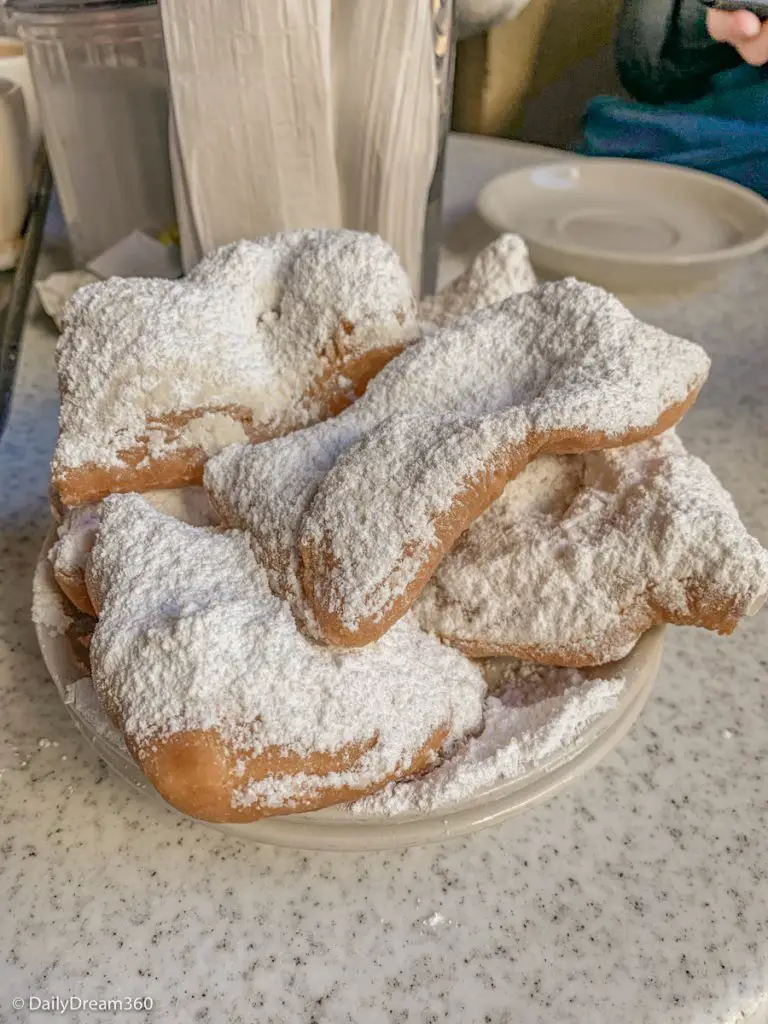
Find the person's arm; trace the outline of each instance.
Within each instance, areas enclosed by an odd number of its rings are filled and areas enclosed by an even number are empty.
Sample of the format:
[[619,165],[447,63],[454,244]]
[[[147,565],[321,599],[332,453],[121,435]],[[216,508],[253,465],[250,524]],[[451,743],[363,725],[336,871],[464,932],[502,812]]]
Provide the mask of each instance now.
[[649,103],[688,102],[707,93],[712,75],[740,64],[741,58],[733,47],[713,40],[707,28],[707,11],[698,0],[625,0],[617,21],[616,58],[620,81],[633,98]]

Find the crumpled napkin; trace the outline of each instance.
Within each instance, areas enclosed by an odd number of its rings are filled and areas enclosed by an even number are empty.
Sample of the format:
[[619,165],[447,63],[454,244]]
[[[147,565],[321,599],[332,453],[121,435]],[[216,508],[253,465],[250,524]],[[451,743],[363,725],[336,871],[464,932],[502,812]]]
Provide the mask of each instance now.
[[112,276],[175,279],[181,275],[181,263],[177,246],[163,242],[140,231],[134,231],[94,259],[82,270],[55,273],[35,285],[38,296],[45,311],[60,330],[63,312],[70,299],[80,287]]
[[75,292],[81,287],[99,280],[96,275],[84,270],[77,270],[65,272],[57,272],[43,280],[35,283],[35,288],[43,309],[52,319],[60,331],[61,320],[64,309]]

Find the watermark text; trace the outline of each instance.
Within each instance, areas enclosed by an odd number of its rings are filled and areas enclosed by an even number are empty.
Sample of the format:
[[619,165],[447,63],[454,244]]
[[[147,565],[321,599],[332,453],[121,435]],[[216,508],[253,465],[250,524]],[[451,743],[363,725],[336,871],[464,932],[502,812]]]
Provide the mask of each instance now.
[[152,1011],[154,1003],[153,999],[147,996],[112,998],[85,998],[74,995],[63,997],[30,995],[26,997],[16,997],[12,999],[12,1007],[16,1010],[62,1015],[74,1011],[94,1011],[119,1013],[132,1011],[141,1012]]

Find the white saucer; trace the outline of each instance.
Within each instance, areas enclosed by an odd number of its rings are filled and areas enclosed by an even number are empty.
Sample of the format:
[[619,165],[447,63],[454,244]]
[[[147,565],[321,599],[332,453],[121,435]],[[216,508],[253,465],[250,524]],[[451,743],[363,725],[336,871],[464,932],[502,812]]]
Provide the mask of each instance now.
[[[659,626],[645,634],[625,660],[588,671],[592,680],[624,678],[618,702],[551,755],[532,772],[479,789],[470,797],[430,812],[390,815],[353,813],[346,804],[315,812],[268,818],[248,824],[221,824],[197,822],[248,841],[295,848],[340,851],[381,850],[442,841],[495,825],[551,797],[590,769],[616,746],[637,718],[651,693],[659,668],[663,646],[664,628]],[[101,710],[84,666],[68,637],[36,622],[37,639],[46,665],[75,724],[112,771],[137,791],[161,803],[159,794],[151,787],[128,752],[120,735]],[[52,527],[41,552],[35,578],[36,595],[52,608],[61,607],[61,596],[53,579],[47,554],[56,532]]]
[[515,231],[527,240],[534,265],[547,277],[575,276],[623,293],[673,290],[713,275],[729,262],[758,251],[768,245],[768,202],[754,192],[713,175],[669,165],[627,159],[577,158],[512,171],[489,182],[478,197],[478,208],[483,218],[500,231]]

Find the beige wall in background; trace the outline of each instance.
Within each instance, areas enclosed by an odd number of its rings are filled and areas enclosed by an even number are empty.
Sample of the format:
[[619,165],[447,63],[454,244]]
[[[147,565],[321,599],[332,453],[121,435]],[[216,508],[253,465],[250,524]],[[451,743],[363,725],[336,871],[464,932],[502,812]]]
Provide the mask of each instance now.
[[457,56],[454,125],[457,130],[517,138],[549,145],[567,146],[579,137],[580,121],[587,101],[599,93],[620,93],[612,56],[613,25],[620,0],[532,0],[520,16],[493,29],[489,34],[460,42]]

